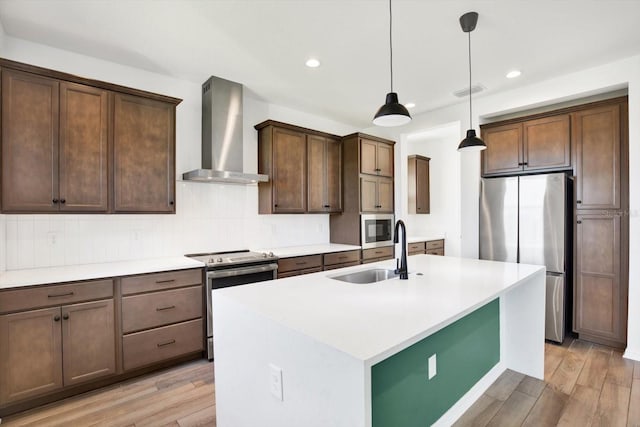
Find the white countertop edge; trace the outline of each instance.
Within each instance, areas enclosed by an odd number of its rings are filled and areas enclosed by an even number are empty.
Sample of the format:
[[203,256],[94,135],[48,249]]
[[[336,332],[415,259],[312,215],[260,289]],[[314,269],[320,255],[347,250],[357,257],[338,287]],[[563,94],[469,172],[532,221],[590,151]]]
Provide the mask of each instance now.
[[483,299],[452,316],[443,320],[430,328],[421,333],[409,338],[386,350],[363,360],[366,367],[370,367],[411,346],[461,319],[496,299],[501,297],[517,287],[528,281],[533,277],[539,275],[545,276],[547,270],[542,266],[540,269],[532,273],[531,275],[521,279],[510,286],[499,291],[494,294]]
[[11,270],[0,273],[0,290],[31,286],[79,281],[151,273],[204,267],[203,263],[186,257],[177,256],[173,257],[154,258],[138,260],[50,267],[18,270]]
[[408,236],[407,239],[407,243],[413,243],[430,241],[439,240],[443,240],[445,239],[444,234],[441,234],[435,233],[433,234],[428,234],[412,236]]
[[323,254],[337,252],[342,252],[354,250],[360,250],[361,246],[330,243],[325,244],[307,245],[285,247],[265,248],[254,250],[257,252],[267,252],[265,253],[273,252],[278,258],[286,258],[319,254]]

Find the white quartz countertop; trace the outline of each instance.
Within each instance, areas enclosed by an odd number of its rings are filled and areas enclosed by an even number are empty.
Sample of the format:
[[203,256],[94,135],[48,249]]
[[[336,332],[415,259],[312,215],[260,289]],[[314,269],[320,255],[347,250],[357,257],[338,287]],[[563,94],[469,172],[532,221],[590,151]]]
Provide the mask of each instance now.
[[341,269],[337,271],[327,271],[266,282],[215,290],[213,298],[228,298],[285,326],[370,364],[380,361],[443,328],[526,281],[533,275],[540,275],[540,285],[544,286],[545,267],[540,266],[417,254],[409,259],[409,280],[395,278],[371,284],[353,284],[335,280],[330,277],[373,268],[395,268],[395,260],[385,261]]
[[409,236],[407,238],[407,242],[410,243],[422,242],[427,241],[440,240],[445,239],[444,234],[442,233],[426,233],[421,235]]
[[33,269],[13,270],[0,273],[0,290],[18,287],[84,280],[149,273],[156,272],[204,267],[204,263],[185,257],[178,256],[174,257],[167,257],[129,261],[87,264]]
[[300,256],[337,252],[341,252],[353,250],[361,250],[360,246],[328,243],[326,244],[322,244],[284,247],[267,248],[257,249],[254,251],[259,252],[272,252],[277,256],[281,258],[286,258]]

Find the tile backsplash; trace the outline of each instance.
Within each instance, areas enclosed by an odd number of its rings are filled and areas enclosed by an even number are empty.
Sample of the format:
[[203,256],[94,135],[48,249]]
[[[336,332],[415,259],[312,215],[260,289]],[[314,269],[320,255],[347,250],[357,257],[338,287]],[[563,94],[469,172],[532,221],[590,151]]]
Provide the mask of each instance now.
[[249,186],[191,183],[178,181],[176,187],[177,211],[175,215],[98,215],[94,214],[76,215],[0,215],[0,237],[4,244],[0,249],[0,267],[9,270],[128,260],[179,255],[190,253],[327,243],[329,239],[329,218],[327,214],[313,215],[258,215],[258,195],[256,186]]

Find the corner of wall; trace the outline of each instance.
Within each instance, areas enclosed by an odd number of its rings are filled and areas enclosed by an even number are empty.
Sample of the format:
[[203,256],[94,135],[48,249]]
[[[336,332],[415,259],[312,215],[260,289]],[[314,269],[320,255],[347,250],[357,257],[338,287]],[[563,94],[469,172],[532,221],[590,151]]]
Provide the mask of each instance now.
[[6,271],[6,222],[5,215],[0,214],[0,272]]

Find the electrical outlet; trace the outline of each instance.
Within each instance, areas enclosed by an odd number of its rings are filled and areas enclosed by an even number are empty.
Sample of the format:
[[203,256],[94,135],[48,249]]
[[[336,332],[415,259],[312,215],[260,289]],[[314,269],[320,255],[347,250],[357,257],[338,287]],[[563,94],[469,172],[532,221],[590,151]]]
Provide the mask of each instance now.
[[430,380],[434,377],[435,377],[437,373],[437,369],[436,364],[437,366],[436,354],[434,354],[428,358],[428,379]]
[[269,374],[270,376],[269,381],[269,385],[270,393],[276,398],[280,401],[283,401],[283,394],[282,373],[282,369],[272,364],[269,364]]

